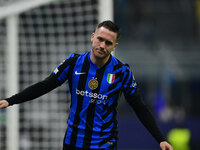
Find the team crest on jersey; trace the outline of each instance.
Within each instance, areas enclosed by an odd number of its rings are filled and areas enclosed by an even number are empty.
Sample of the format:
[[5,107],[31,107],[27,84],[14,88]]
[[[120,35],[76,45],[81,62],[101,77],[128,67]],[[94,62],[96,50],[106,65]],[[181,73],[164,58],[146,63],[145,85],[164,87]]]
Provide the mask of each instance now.
[[93,90],[94,90],[98,87],[98,83],[97,78],[92,77],[94,78],[90,80],[88,84],[89,88]]
[[113,145],[113,142],[108,141],[107,144],[112,145]]
[[114,82],[115,78],[115,74],[110,74],[110,72],[107,76],[107,82],[110,84]]

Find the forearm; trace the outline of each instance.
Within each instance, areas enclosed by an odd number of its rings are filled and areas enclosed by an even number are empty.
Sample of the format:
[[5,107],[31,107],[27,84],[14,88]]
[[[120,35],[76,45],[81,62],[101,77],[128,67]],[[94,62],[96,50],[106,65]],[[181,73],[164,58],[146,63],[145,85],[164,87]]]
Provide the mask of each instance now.
[[139,94],[138,92],[137,94],[127,97],[127,100],[128,102],[134,110],[139,119],[147,129],[157,141],[159,143],[166,140],[162,134],[156,123],[156,122],[152,114],[148,109],[144,103],[143,102],[140,95]]
[[16,94],[11,97],[4,99],[9,102],[9,107],[10,105],[22,103],[27,101],[32,100],[41,96],[49,92],[59,86],[60,84],[56,77],[53,74],[51,75],[47,78],[42,81],[39,82],[35,84],[28,87],[22,91]]

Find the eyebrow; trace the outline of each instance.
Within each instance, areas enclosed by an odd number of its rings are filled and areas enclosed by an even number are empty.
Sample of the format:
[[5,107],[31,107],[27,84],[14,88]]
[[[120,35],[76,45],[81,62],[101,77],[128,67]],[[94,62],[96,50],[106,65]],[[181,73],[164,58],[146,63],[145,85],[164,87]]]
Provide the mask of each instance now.
[[112,45],[114,42],[107,40],[100,36],[97,36],[98,39],[101,39],[105,41],[106,43],[107,44]]

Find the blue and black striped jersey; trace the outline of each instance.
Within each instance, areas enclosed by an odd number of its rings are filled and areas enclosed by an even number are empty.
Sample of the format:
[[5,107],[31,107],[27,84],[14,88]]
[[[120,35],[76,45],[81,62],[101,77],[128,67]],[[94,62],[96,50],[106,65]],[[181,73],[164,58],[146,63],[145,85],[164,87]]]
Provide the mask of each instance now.
[[118,100],[122,92],[127,96],[134,94],[136,89],[136,85],[135,80],[128,66],[117,59],[111,55],[108,61],[103,67],[99,68],[90,60],[90,56],[91,52],[80,54],[72,54],[56,68],[53,72],[56,76],[60,83],[64,83],[67,79],[68,81],[71,94],[71,107],[68,122],[68,126],[64,140],[66,144],[76,147],[88,149],[88,148],[95,149],[102,149],[110,147],[116,143],[117,139],[117,112],[116,108],[118,103]]
[[135,112],[139,119],[156,140],[159,143],[166,140],[159,129],[153,116],[144,103],[137,89],[136,84],[129,67],[112,56],[110,57],[108,61],[103,67],[99,68],[92,63],[90,59],[90,52],[80,55],[76,54],[72,54],[55,69],[52,74],[43,80],[28,87],[16,94],[6,99],[10,105],[17,104],[32,100],[41,96],[53,90],[68,80],[69,85],[72,97],[71,100],[71,109],[68,121],[68,128],[64,140],[63,149],[78,149],[82,150],[93,149],[102,149],[106,150],[115,149],[117,144],[117,112],[116,108],[121,92],[123,92],[128,102]]

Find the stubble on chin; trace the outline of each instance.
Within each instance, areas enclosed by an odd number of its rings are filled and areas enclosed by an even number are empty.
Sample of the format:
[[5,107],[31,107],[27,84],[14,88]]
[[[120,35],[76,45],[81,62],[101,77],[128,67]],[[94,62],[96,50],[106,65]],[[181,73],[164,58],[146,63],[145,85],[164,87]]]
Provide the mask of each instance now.
[[96,51],[94,53],[95,58],[98,59],[106,59],[104,58],[108,57],[108,53],[107,55],[106,52],[99,53],[96,49]]

